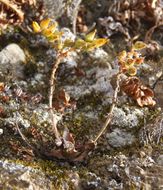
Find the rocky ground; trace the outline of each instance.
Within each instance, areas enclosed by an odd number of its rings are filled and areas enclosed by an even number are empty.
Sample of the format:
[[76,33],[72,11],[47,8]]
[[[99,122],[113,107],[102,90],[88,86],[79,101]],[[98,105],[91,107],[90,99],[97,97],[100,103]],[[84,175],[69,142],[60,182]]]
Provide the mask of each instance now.
[[[48,101],[48,96],[50,69],[55,59],[55,52],[40,35],[31,35],[27,37],[20,32],[15,32],[11,31],[1,37],[0,66],[0,143],[0,189],[45,190],[59,189],[66,190],[70,189],[79,190],[94,190],[146,189],[159,190],[163,189],[163,114],[163,63],[162,50],[158,51],[155,58],[147,58],[144,64],[142,65],[138,74],[144,83],[149,86],[154,90],[157,103],[155,107],[151,108],[145,107],[141,108],[132,100],[123,94],[119,94],[119,100],[114,111],[114,116],[110,125],[106,132],[101,138],[95,150],[90,153],[83,163],[74,163],[46,158],[34,153],[18,133],[17,128],[17,123],[22,132],[33,146],[38,150],[51,148],[54,142],[54,138],[51,134],[51,127],[49,118]],[[119,52],[119,39],[118,38],[102,49],[98,49],[90,53],[80,55],[74,54],[62,63],[57,73],[57,83],[54,102],[59,102],[57,115],[59,128],[62,132],[65,126],[74,134],[76,141],[85,142],[83,141],[94,139],[105,120],[111,104],[115,86],[115,74],[117,73],[118,67],[115,55]],[[63,89],[70,97],[70,106],[65,108],[57,97]],[[64,30],[67,36],[73,36],[69,29],[65,28]],[[120,49],[126,48],[122,42]]]

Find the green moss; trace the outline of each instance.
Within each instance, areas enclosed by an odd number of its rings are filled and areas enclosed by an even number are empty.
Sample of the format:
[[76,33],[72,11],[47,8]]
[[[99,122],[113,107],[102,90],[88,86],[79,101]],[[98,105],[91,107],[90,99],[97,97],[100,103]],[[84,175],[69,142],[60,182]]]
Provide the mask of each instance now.
[[34,169],[38,170],[42,172],[48,177],[50,177],[53,185],[53,188],[58,189],[56,190],[62,189],[63,185],[63,183],[67,183],[70,189],[74,190],[74,186],[68,174],[69,170],[69,167],[62,167],[58,165],[58,164],[53,161],[47,161],[39,159],[38,159],[36,163],[36,161],[32,162],[24,161],[18,159],[16,160],[9,160],[9,162],[23,165],[27,167],[30,167]]
[[101,106],[102,102],[103,94],[93,92],[89,94],[87,94],[83,96],[78,100],[78,104],[77,105],[79,108],[80,109],[85,107],[89,105],[89,108],[90,106],[92,110],[93,109],[97,108],[100,104]]
[[71,132],[73,134],[74,134],[78,141],[79,140],[83,140],[88,137],[89,134],[93,134],[90,132],[93,130],[95,123],[95,121],[93,119],[89,118],[83,113],[76,113],[73,117],[69,118],[69,120],[68,121],[64,121],[62,125],[67,127]]

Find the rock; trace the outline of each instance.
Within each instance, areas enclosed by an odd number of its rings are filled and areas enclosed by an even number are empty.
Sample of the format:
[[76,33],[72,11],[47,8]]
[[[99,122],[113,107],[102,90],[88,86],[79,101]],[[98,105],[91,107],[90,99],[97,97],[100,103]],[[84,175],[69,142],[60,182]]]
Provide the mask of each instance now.
[[43,1],[48,12],[48,15],[51,17],[56,19],[57,18],[62,15],[63,11],[64,11],[63,6],[64,8],[65,4],[64,0],[43,0]]
[[99,176],[98,177],[95,173],[89,172],[87,174],[87,181],[84,181],[82,184],[82,189],[95,189],[100,187],[101,180]]
[[30,167],[23,166],[22,164],[17,164],[12,162],[8,162],[7,160],[4,161],[0,160],[0,189],[10,189],[29,190],[37,190],[35,189],[42,190],[49,190],[53,189],[53,186],[51,181],[45,175],[45,174],[38,170],[34,169]]
[[[48,113],[49,108],[48,105],[44,104],[40,104],[39,107],[35,108],[35,110],[34,110],[30,119],[30,121],[35,123],[36,121],[37,123],[37,125],[42,126],[40,125],[47,126],[50,122],[51,124],[51,120],[48,118],[51,118],[49,111]],[[54,114],[55,118],[57,122],[61,120],[62,118],[62,114],[61,114],[57,113],[59,114]]]
[[158,103],[163,109],[163,81],[159,81],[159,83],[158,81],[154,89],[155,94],[158,101]]
[[108,133],[106,134],[107,140],[108,138],[108,143],[112,146],[116,148],[121,148],[126,146],[131,145],[135,142],[135,137],[131,134],[128,132],[123,131],[117,128],[112,131],[114,132]]
[[116,107],[113,112],[113,119],[111,123],[112,125],[121,126],[121,127],[130,129],[133,128],[138,127],[145,114],[145,110],[146,111],[148,110],[145,108],[142,109],[134,107],[124,106],[126,107],[122,107],[120,108]]
[[3,133],[3,129],[0,128],[0,135],[4,134]]
[[9,71],[11,71],[12,75],[17,78],[19,77],[22,78],[23,76],[23,70],[24,66],[20,63],[24,63],[26,61],[26,57],[24,51],[16,44],[11,44],[7,46],[0,52],[0,72],[3,74]]
[[112,67],[110,63],[112,61],[112,57],[109,55],[108,54],[108,53],[101,48],[97,48],[99,49],[95,49],[94,51],[90,52],[90,56],[93,60],[94,58],[94,65],[96,61],[98,63],[96,64],[107,68],[108,69],[112,69]]
[[[85,95],[91,94],[92,92],[99,93],[103,93],[103,97],[102,99],[105,104],[108,104],[108,102],[111,102],[113,93],[113,89],[111,83],[110,85],[110,80],[114,74],[116,74],[117,71],[113,69],[110,70],[109,68],[102,68],[98,66],[95,66],[87,71],[86,72],[86,76],[82,78],[79,80],[74,80],[75,84],[71,83],[69,86],[68,83],[64,87],[64,88],[73,98],[78,99],[81,97],[83,97]],[[90,79],[91,76],[93,76],[94,77]],[[72,78],[68,80],[72,80]]]
[[57,18],[61,17],[62,14],[65,13],[64,18],[61,19],[64,20],[64,25],[72,25],[73,21],[77,16],[78,9],[81,2],[81,0],[68,0],[70,1],[62,0],[43,0],[44,3],[46,8],[47,8],[47,10],[49,17],[57,19]]
[[18,123],[25,128],[29,128],[30,126],[30,124],[28,120],[24,119],[20,113],[18,111],[17,113],[13,113],[13,117],[10,117],[6,118],[4,124],[7,125],[11,125],[15,126],[16,123]]
[[157,159],[157,163],[162,166],[163,166],[163,154],[159,155],[159,157]]
[[144,127],[141,127],[141,128],[139,132],[139,142],[144,145],[153,144],[157,144],[158,146],[161,142],[161,140],[163,136],[163,113],[161,113],[156,117],[155,116],[154,120],[144,125]]

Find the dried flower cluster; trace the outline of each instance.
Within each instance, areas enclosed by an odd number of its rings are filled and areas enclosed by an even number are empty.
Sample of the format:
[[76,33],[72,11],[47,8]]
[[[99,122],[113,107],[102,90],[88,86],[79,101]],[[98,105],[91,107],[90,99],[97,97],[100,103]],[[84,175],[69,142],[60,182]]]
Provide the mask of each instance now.
[[124,73],[126,73],[126,72],[131,76],[132,76],[136,75],[137,71],[137,67],[144,62],[144,57],[142,57],[140,52],[137,51],[140,50],[146,47],[146,44],[142,42],[138,41],[133,45],[133,46],[131,50],[132,51],[126,52],[125,50],[119,53],[118,57],[118,61],[120,66],[120,70]]
[[155,102],[157,101],[153,100],[154,94],[152,90],[147,87],[143,85],[137,77],[130,77],[128,78],[124,81],[123,82],[121,86],[121,88],[127,95],[131,97],[135,100],[137,101],[138,105],[142,107],[145,106],[153,106],[157,103]]

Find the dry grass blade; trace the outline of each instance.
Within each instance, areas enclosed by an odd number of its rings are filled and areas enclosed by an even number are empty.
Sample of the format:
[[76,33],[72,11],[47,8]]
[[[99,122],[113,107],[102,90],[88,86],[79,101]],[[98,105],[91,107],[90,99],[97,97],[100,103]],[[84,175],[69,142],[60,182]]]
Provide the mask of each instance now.
[[9,24],[13,25],[17,25],[21,24],[24,20],[25,10],[24,12],[24,7],[27,6],[34,6],[36,5],[36,1],[34,0],[25,0],[27,1],[21,0],[0,0],[0,27],[1,29],[5,29]]

